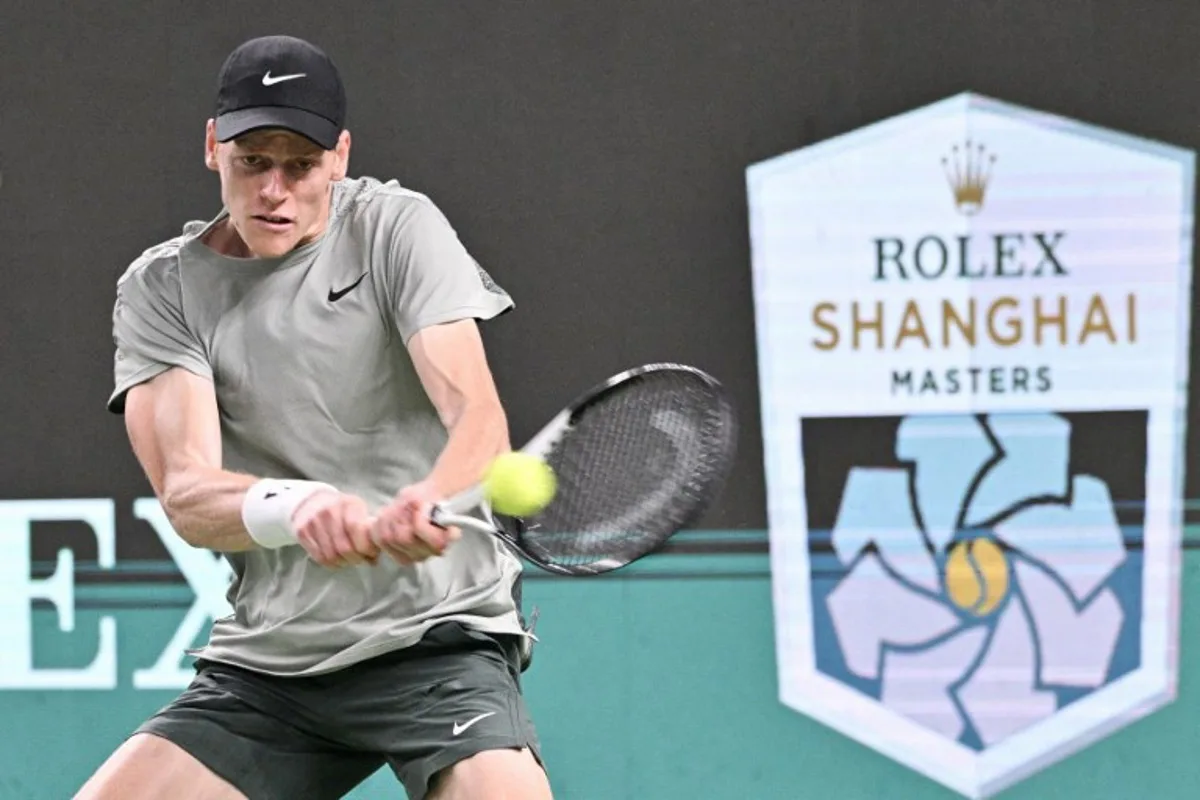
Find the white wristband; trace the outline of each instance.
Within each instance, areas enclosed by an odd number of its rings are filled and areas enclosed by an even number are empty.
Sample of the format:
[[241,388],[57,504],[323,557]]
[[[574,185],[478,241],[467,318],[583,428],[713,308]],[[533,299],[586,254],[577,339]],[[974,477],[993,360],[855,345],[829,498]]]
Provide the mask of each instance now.
[[245,495],[242,507],[242,521],[248,533],[261,547],[275,549],[297,543],[296,532],[292,522],[292,517],[297,507],[313,493],[325,490],[338,491],[335,487],[321,482],[296,480],[262,479],[250,487]]

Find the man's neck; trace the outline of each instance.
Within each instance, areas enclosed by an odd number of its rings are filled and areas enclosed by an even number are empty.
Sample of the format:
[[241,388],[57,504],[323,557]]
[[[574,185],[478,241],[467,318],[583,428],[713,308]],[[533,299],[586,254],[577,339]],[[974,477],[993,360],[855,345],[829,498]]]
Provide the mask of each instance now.
[[226,217],[213,226],[201,237],[201,241],[207,246],[219,254],[227,257],[248,259],[257,257],[249,249],[234,227],[230,218]]
[[[220,255],[231,258],[250,259],[262,258],[252,252],[239,233],[229,217],[225,217],[212,226],[201,238],[201,242]],[[320,238],[325,232],[328,226],[327,218],[315,233],[307,235],[297,242],[293,250],[298,249]]]

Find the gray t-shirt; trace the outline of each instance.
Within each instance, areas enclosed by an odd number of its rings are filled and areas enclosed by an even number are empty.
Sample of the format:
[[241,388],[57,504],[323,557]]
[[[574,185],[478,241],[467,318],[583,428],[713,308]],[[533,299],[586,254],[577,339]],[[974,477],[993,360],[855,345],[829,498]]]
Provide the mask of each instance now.
[[[489,319],[512,309],[512,300],[471,257],[444,216],[426,196],[365,177],[336,183],[327,233],[315,241],[277,259],[238,259],[221,256],[200,241],[200,236],[223,217],[187,224],[181,235],[147,250],[120,278],[114,310],[115,386],[107,407],[121,414],[127,390],[176,365],[213,381],[220,413],[224,469],[260,476],[324,481],[363,498],[373,510],[387,504],[399,489],[428,475],[448,436],[416,373],[404,343],[423,327],[468,318]],[[312,676],[415,643],[432,624],[454,620],[484,631],[522,634],[514,593],[522,565],[496,538],[466,531],[444,556],[405,568],[383,557],[377,565],[331,569],[316,564],[300,546],[226,554],[236,576],[227,595],[235,613],[215,621],[208,644],[195,654],[272,674]]]

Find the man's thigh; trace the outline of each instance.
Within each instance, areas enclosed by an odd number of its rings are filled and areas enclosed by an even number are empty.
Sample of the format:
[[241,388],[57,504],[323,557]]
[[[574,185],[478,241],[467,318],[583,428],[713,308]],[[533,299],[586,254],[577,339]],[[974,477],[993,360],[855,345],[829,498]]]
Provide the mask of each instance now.
[[529,749],[484,751],[458,762],[435,777],[432,790],[426,800],[552,800],[552,794],[547,775],[539,761]]
[[[384,764],[381,756],[357,752],[316,735],[275,695],[265,692],[270,680],[216,664],[202,668],[190,686],[174,701],[145,722],[131,739],[121,759],[111,759],[92,781],[104,791],[85,796],[102,800],[122,798],[219,800],[244,797],[250,800],[333,800],[343,796]],[[171,764],[180,765],[148,790],[116,789],[154,778],[154,755],[164,749],[152,743],[154,739],[164,740],[173,754]],[[195,794],[196,787],[212,787],[212,794]]]
[[104,763],[75,796],[73,800],[117,800],[121,798],[174,798],[178,800],[247,800],[245,795],[174,743],[150,734],[135,734],[123,743]]

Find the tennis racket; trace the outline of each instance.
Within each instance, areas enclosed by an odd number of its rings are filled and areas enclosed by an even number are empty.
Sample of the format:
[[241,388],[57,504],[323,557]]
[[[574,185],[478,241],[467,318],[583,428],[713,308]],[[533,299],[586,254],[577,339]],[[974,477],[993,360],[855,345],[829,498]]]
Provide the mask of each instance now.
[[[701,370],[678,364],[660,362],[625,371],[590,389],[559,413],[522,448],[522,452],[543,458],[555,472],[558,491],[543,511],[522,519],[490,513],[482,485],[477,485],[437,505],[430,514],[433,523],[496,536],[522,557],[548,572],[572,576],[594,575],[621,568],[657,549],[675,533],[700,519],[726,481],[735,455],[737,424],[734,408],[723,386]],[[466,514],[483,508],[486,519]]]

